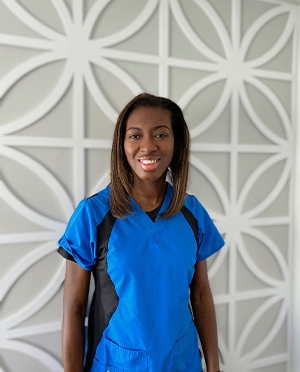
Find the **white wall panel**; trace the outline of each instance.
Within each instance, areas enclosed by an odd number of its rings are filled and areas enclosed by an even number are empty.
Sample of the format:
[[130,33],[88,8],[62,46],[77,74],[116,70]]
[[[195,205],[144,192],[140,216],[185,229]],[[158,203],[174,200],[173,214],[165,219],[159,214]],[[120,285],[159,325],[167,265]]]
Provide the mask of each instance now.
[[189,191],[197,195],[208,209],[226,240],[226,245],[219,255],[209,260],[209,271],[217,310],[222,367],[227,372],[297,371],[300,363],[295,352],[292,360],[292,342],[300,339],[291,331],[300,327],[297,312],[292,313],[292,288],[297,292],[298,277],[291,274],[297,258],[295,245],[300,243],[295,227],[297,212],[294,201],[297,193],[296,149],[299,144],[299,122],[297,116],[299,61],[299,2],[271,0],[53,0],[0,0],[0,99],[0,344],[0,371],[62,371],[60,345],[64,262],[56,252],[56,245],[74,208],[81,198],[90,195],[109,182],[109,164],[112,133],[118,113],[128,100],[141,91],[167,96],[176,101],[183,109],[191,131],[192,143]]

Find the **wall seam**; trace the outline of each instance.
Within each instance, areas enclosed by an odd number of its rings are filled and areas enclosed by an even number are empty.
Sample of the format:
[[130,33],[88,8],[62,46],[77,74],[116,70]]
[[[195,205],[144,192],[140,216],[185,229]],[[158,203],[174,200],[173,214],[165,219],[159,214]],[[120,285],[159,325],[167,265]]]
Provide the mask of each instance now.
[[292,348],[292,371],[300,371],[300,357],[299,353],[300,335],[300,269],[299,271],[300,263],[300,191],[299,193],[300,187],[300,108],[299,104],[300,82],[300,49],[299,45],[300,39],[300,29],[299,25],[300,11],[299,5],[296,11],[297,13],[298,22],[296,22],[296,53],[297,53],[295,67],[296,72],[295,95],[295,116],[296,120],[295,127],[295,171],[294,204],[293,249],[292,256],[293,254],[292,297],[292,322],[291,326]]

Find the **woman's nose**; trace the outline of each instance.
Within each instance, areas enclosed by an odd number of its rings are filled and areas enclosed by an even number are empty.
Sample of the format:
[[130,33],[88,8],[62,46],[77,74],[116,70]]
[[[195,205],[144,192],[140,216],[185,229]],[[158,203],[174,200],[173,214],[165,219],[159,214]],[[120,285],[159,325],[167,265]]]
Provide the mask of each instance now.
[[157,148],[157,144],[154,137],[152,136],[144,136],[141,145],[141,150],[147,153],[150,153],[156,150]]

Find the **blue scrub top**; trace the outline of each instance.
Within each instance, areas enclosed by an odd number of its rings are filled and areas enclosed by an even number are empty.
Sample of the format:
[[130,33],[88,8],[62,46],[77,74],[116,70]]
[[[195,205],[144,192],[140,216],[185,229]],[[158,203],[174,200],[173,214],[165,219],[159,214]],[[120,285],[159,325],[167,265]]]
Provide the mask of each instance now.
[[121,371],[140,372],[198,372],[202,370],[197,333],[189,306],[189,286],[192,280],[196,262],[204,260],[224,246],[224,241],[207,212],[196,197],[187,194],[183,209],[175,216],[165,219],[159,217],[166,210],[172,200],[173,188],[168,184],[165,198],[157,218],[154,223],[133,199],[131,202],[133,214],[129,214],[123,219],[111,216],[109,202],[110,188],[108,187],[92,197],[83,200],[75,210],[59,243],[59,252],[64,256],[75,261],[86,270],[92,270],[95,281],[95,288],[89,316],[88,350],[85,370],[94,372],[103,371],[117,372]]

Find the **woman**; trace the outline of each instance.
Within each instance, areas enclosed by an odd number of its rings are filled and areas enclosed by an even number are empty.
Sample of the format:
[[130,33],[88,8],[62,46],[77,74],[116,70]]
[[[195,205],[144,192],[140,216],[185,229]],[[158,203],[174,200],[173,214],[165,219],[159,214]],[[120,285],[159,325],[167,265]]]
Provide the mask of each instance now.
[[[86,371],[187,372],[201,372],[201,356],[197,346],[199,334],[208,372],[219,372],[216,319],[213,301],[207,274],[206,258],[220,249],[225,243],[204,208],[195,197],[186,194],[188,174],[189,132],[181,110],[175,103],[168,99],[147,94],[140,94],[127,104],[119,116],[114,133],[111,157],[111,183],[107,188],[79,204],[69,222],[65,233],[59,242],[59,251],[67,260],[64,290],[63,343],[63,361],[66,372]],[[84,324],[91,272],[95,280],[95,289],[89,315],[88,350],[85,358]],[[172,185],[166,181],[167,173],[172,181]]]

